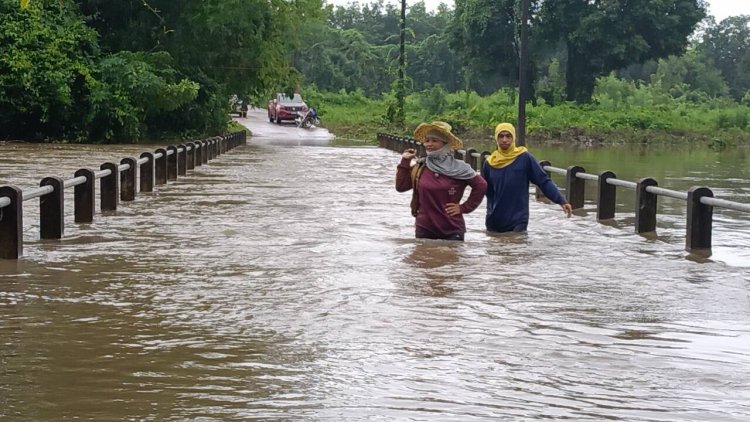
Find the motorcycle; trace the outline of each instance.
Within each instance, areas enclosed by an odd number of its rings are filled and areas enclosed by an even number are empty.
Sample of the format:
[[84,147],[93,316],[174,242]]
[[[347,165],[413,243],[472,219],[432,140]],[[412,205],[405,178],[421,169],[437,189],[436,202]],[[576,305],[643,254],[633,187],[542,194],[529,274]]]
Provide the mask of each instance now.
[[320,119],[315,109],[311,107],[306,112],[300,111],[297,113],[297,117],[295,118],[295,122],[298,128],[312,128],[318,126],[320,123]]

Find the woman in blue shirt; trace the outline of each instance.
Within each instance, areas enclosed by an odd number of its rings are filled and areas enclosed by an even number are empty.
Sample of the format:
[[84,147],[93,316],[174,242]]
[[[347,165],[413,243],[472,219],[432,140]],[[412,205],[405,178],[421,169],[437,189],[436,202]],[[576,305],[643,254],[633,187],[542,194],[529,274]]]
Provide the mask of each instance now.
[[516,147],[515,142],[515,127],[509,123],[501,123],[495,127],[495,138],[498,149],[488,157],[482,169],[482,174],[488,185],[486,194],[487,200],[486,225],[487,230],[495,232],[517,232],[526,231],[529,217],[529,182],[533,183],[539,187],[547,198],[560,205],[565,214],[569,217],[572,211],[571,206],[536,160],[525,147]]

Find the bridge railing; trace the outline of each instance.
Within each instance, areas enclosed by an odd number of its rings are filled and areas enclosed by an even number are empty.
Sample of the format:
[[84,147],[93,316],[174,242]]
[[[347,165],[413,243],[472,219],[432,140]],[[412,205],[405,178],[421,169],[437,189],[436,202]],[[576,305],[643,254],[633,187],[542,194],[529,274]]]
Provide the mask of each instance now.
[[[710,257],[712,244],[713,211],[715,207],[750,213],[750,204],[731,201],[715,198],[711,188],[700,186],[695,186],[684,192],[659,187],[657,181],[652,178],[642,178],[635,182],[617,179],[613,171],[603,171],[597,174],[586,173],[583,167],[574,165],[564,168],[553,167],[548,160],[539,163],[548,175],[557,174],[565,177],[565,186],[566,196],[573,209],[583,209],[586,181],[594,182],[597,186],[596,204],[597,208],[597,221],[604,222],[615,218],[617,187],[635,191],[635,232],[641,234],[651,233],[656,231],[657,197],[662,196],[687,201],[686,242],[685,249],[690,252]],[[423,145],[414,139],[381,133],[378,137],[379,146],[401,153],[408,148],[416,149],[418,157],[426,155]],[[455,156],[470,164],[475,170],[480,171],[489,153],[485,151],[481,153],[474,149],[456,150]],[[545,196],[537,186],[535,196],[539,201]]]
[[[153,192],[154,186],[165,185],[199,166],[238,146],[246,143],[246,133],[242,131],[157,149],[154,153],[144,151],[139,158],[131,157],[122,158],[119,163],[111,162],[102,163],[98,171],[90,168],[78,169],[72,178],[47,177],[41,180],[39,187],[23,190],[15,186],[0,186],[0,259],[17,259],[23,255],[23,203],[39,197],[40,239],[61,239],[64,234],[64,205],[65,189],[74,187],[74,222],[79,223],[90,223],[94,220],[96,192],[95,181],[100,180],[100,208],[101,212],[117,210],[119,201],[134,201],[138,192]],[[136,182],[139,178],[140,182],[137,190]]]

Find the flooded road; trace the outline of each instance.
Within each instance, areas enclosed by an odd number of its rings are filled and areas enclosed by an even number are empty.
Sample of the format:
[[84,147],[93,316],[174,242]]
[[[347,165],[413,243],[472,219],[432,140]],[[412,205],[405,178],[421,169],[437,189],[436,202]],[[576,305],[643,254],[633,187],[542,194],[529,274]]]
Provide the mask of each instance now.
[[[386,420],[479,421],[502,420],[747,421],[750,417],[750,271],[740,249],[723,250],[707,261],[695,262],[684,251],[684,218],[669,214],[659,218],[659,239],[637,237],[629,228],[595,224],[591,215],[564,219],[558,207],[532,202],[529,233],[489,237],[483,230],[484,205],[468,216],[466,242],[414,241],[408,194],[398,194],[393,186],[398,154],[373,147],[330,147],[325,139],[267,135],[258,130],[255,138],[150,194],[146,194],[85,226],[72,223],[72,202],[67,207],[65,239],[53,242],[39,240],[36,204],[25,204],[25,257],[19,261],[0,261],[0,421],[91,420]],[[58,175],[68,178],[79,168],[150,150],[156,146],[8,145],[0,147],[0,185],[36,186],[43,176]],[[731,220],[739,229],[715,231],[714,244],[731,246],[748,238],[746,222]]]

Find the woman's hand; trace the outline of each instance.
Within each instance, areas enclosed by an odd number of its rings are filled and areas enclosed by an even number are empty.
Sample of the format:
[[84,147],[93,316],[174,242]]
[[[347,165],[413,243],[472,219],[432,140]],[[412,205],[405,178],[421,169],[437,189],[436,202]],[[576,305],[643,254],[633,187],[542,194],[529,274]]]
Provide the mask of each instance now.
[[416,155],[416,150],[414,149],[407,149],[403,152],[402,157],[402,158],[410,160],[414,158]]
[[447,203],[444,209],[446,213],[450,216],[456,216],[461,214],[461,212],[460,205],[456,203]]
[[563,210],[567,217],[571,217],[572,211],[572,206],[568,203],[567,202],[563,204],[562,203],[561,207]]

